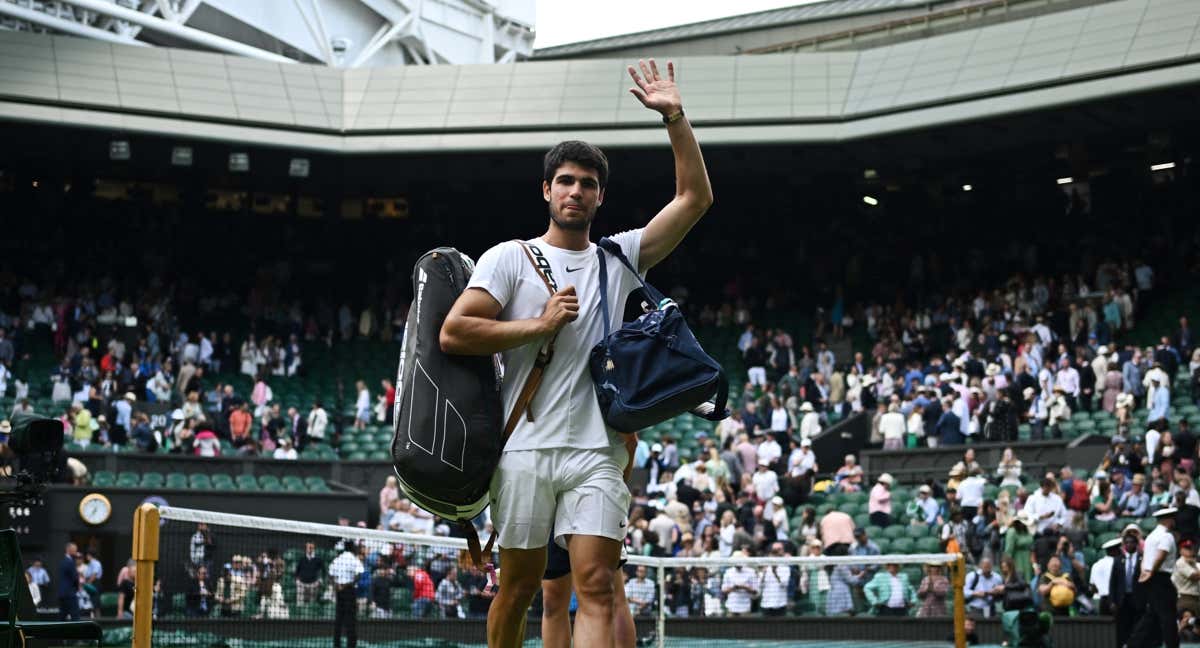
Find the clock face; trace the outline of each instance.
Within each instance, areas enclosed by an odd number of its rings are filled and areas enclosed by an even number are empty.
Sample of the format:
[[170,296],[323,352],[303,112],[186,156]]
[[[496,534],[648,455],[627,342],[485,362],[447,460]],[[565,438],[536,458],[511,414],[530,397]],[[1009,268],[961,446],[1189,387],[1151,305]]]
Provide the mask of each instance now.
[[111,504],[108,499],[101,495],[97,494],[92,494],[84,498],[80,505],[80,514],[83,520],[88,523],[94,525],[102,524],[107,521],[110,516],[112,511]]

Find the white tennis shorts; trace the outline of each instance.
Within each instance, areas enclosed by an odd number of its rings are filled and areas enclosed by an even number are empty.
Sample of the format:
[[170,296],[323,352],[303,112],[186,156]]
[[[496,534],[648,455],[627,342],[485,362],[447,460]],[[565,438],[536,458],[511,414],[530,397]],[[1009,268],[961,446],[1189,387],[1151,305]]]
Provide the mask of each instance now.
[[498,545],[504,548],[531,549],[545,546],[552,533],[556,543],[566,548],[565,536],[577,534],[604,537],[623,542],[627,530],[630,495],[622,477],[623,469],[629,459],[623,446],[585,450],[570,448],[512,451],[504,452],[490,486],[491,517],[498,536]]

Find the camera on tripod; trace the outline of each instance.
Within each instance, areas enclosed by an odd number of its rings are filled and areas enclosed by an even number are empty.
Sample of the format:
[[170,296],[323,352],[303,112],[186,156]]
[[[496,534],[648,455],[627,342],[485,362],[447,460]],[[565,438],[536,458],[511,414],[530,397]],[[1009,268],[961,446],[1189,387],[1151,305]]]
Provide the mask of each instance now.
[[64,432],[62,423],[58,420],[24,412],[17,412],[7,426],[0,427],[0,448],[7,447],[7,451],[0,450],[0,459],[5,462],[5,469],[0,477],[0,501],[13,502],[29,502],[40,498],[47,484],[57,478],[63,467],[61,453],[63,446]]

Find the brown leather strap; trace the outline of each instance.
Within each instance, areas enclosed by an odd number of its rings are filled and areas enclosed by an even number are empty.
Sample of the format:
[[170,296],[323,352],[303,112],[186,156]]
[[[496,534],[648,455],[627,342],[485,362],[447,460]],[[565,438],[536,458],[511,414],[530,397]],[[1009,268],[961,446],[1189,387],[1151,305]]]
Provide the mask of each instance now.
[[[505,443],[518,423],[522,412],[526,413],[528,420],[533,422],[534,418],[531,405],[532,400],[544,375],[545,369],[553,357],[556,335],[546,341],[539,350],[535,363],[522,389],[506,422],[502,439]],[[529,249],[528,244],[523,241],[514,239],[519,245],[538,276],[543,282],[552,297],[555,292],[553,286],[547,277],[538,265]]]

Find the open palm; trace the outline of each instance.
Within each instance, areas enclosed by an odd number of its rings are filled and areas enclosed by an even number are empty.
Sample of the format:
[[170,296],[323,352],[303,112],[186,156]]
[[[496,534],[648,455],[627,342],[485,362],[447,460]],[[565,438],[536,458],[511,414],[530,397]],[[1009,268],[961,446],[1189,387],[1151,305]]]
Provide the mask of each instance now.
[[654,59],[647,61],[639,60],[638,64],[641,74],[631,65],[627,69],[636,86],[629,90],[643,105],[665,116],[669,116],[681,109],[681,98],[674,77],[674,67],[672,62],[667,61],[667,75],[664,79],[660,74]]

